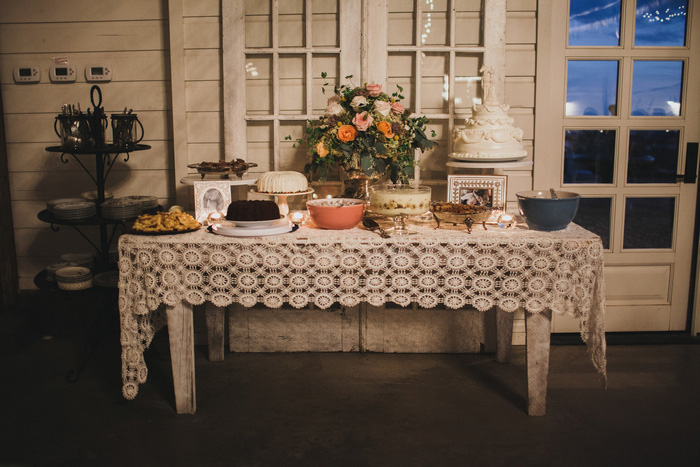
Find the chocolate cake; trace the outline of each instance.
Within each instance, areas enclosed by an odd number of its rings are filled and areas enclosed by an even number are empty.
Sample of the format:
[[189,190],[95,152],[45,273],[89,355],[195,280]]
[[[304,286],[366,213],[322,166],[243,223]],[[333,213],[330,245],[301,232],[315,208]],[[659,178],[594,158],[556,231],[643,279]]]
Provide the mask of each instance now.
[[280,219],[280,214],[279,209],[276,203],[269,200],[239,200],[231,203],[228,208],[226,218],[227,220],[242,221],[255,221]]

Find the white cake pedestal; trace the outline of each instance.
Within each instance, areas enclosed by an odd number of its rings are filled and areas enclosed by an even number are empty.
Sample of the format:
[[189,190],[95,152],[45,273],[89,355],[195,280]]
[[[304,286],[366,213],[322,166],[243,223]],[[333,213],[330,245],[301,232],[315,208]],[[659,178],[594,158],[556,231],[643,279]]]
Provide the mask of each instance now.
[[308,195],[314,193],[314,189],[312,188],[306,191],[295,193],[274,193],[260,192],[256,190],[250,190],[251,193],[255,193],[261,195],[275,196],[280,212],[281,216],[286,216],[289,212],[289,207],[286,199],[290,196],[295,196]]

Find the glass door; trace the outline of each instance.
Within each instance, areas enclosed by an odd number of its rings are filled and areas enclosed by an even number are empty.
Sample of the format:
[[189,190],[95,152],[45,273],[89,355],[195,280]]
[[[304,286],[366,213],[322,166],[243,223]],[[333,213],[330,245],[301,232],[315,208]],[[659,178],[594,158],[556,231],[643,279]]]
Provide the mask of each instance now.
[[[608,331],[656,331],[685,330],[687,326],[695,217],[697,160],[698,116],[695,104],[699,99],[697,79],[689,78],[698,74],[698,38],[691,36],[693,19],[698,24],[697,13],[686,0],[571,0],[567,2],[551,1],[551,8],[540,6],[542,24],[548,24],[538,38],[538,57],[534,179],[535,189],[554,187],[583,194],[575,222],[600,235],[605,245],[607,316]],[[554,331],[572,331],[573,321],[556,319]]]

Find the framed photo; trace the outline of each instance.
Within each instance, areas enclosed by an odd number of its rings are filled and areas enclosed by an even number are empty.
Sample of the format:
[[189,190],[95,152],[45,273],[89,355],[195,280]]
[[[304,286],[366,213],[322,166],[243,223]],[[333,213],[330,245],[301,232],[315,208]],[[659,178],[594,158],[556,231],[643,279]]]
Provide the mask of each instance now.
[[448,175],[448,179],[447,202],[475,205],[487,206],[493,209],[505,209],[506,203],[506,198],[507,176],[489,175],[480,176],[474,175]]
[[195,209],[195,217],[200,223],[204,223],[211,212],[222,212],[225,214],[228,207],[231,202],[231,190],[229,181],[194,181],[194,187]]

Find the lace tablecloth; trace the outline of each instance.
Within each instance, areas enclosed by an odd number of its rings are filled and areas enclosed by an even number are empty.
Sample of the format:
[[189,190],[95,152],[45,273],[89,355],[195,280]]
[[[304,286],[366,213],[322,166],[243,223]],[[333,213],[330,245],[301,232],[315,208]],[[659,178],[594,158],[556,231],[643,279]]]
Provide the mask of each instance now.
[[158,330],[166,324],[162,304],[173,306],[182,301],[195,305],[209,301],[222,308],[235,302],[247,307],[258,304],[275,309],[286,303],[298,308],[311,305],[324,309],[336,303],[351,307],[363,301],[375,306],[390,302],[405,306],[414,302],[424,309],[442,305],[453,310],[469,306],[484,312],[494,306],[511,313],[521,308],[536,314],[546,309],[579,318],[581,333],[595,367],[605,379],[605,365],[603,249],[600,237],[572,223],[565,231],[537,232],[524,228],[506,229],[476,226],[470,235],[462,229],[435,229],[431,226],[414,226],[419,235],[385,239],[360,227],[340,232],[304,227],[292,233],[274,236],[247,238],[220,236],[203,230],[179,235],[152,236],[122,235],[119,241],[119,304],[121,327],[123,394],[132,400],[148,375],[143,354]]

